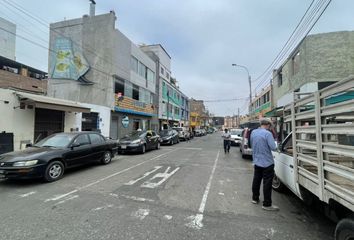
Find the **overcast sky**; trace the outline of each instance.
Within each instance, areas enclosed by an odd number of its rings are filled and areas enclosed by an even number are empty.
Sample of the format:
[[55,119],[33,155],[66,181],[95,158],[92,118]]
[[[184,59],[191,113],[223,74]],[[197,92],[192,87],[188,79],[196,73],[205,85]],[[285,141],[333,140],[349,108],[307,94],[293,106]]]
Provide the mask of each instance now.
[[[176,0],[96,0],[96,14],[102,14],[114,10],[117,16],[116,27],[135,43],[155,44],[160,42],[172,57],[172,74],[179,82],[180,88],[188,96],[198,99],[209,100],[243,98],[249,96],[249,89],[246,70],[239,68],[231,67],[232,62],[247,66],[253,79],[257,78],[271,63],[289,37],[310,4],[313,0],[188,0],[184,1]],[[18,4],[31,13],[48,23],[74,18],[78,18],[89,12],[89,0],[83,0],[15,0],[8,0]],[[310,34],[344,30],[354,30],[354,0],[333,0]],[[44,46],[48,46],[49,32],[47,27],[22,14],[4,2],[0,0],[0,16],[16,24],[18,33]],[[17,60],[42,70],[47,71],[48,50],[34,45],[21,39],[16,39],[16,54]],[[246,99],[240,101],[207,103],[207,108],[216,115],[231,115],[237,113],[237,108],[241,108],[241,113],[247,113]],[[258,82],[253,82],[253,89]]]

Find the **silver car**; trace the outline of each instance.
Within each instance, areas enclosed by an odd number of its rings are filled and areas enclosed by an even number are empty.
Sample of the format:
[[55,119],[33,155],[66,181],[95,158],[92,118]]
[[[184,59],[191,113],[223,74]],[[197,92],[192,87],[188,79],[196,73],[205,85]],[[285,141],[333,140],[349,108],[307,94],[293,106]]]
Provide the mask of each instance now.
[[189,140],[191,136],[190,137],[190,133],[188,129],[184,127],[173,127],[173,129],[177,131],[179,135],[179,139],[188,140]]

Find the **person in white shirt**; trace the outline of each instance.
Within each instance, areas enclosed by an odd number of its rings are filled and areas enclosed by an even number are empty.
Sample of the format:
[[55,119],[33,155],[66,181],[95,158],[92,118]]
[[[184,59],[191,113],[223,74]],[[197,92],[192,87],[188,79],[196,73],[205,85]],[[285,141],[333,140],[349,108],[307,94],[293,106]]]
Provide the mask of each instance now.
[[228,129],[223,130],[225,131],[222,136],[222,137],[224,140],[223,145],[224,143],[224,149],[225,153],[229,153],[230,147],[231,134],[228,131]]

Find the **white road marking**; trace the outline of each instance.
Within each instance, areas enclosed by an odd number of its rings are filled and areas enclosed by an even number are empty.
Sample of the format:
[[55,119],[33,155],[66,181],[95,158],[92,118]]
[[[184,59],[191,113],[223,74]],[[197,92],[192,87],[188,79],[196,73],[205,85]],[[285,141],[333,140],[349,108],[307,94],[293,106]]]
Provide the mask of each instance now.
[[222,196],[226,195],[222,192],[217,193]]
[[118,198],[119,197],[118,194],[112,193],[111,193],[108,195]]
[[200,213],[193,215],[186,219],[190,221],[186,224],[186,226],[197,229],[201,229],[203,226],[202,219],[203,221],[203,215],[205,208],[207,200],[211,185],[214,174],[216,169],[217,163],[219,158],[220,150],[219,150],[216,157],[211,174],[204,193],[203,196],[198,212]]
[[150,211],[149,209],[141,209],[137,210],[138,211],[132,213],[132,216],[137,218],[141,220],[142,220],[147,216],[149,215]]
[[147,172],[141,177],[134,180],[132,180],[127,183],[124,184],[126,185],[132,185],[141,180],[145,178],[159,169],[163,167],[161,166],[155,166],[154,169],[148,172]]
[[173,152],[177,150],[178,149],[175,149],[168,152],[157,156],[148,160],[144,161],[140,163],[127,168],[120,171],[107,176],[91,183],[78,188],[74,190],[64,194],[60,195],[56,195],[55,197],[51,198],[45,200],[45,202],[52,201],[56,201],[61,199],[67,196],[94,185],[118,175],[126,172],[139,166],[152,161],[168,154]]
[[70,200],[72,200],[79,197],[78,195],[74,195],[74,196],[69,197],[55,204],[55,205],[59,205],[64,203]]
[[267,230],[267,234],[265,235],[266,239],[272,239],[274,235],[275,232],[276,234],[276,231],[272,228],[268,229]]
[[22,198],[27,197],[36,193],[35,191],[32,191],[24,194],[18,195]]
[[168,220],[171,220],[172,218],[172,216],[170,215],[165,215],[164,218]]
[[93,211],[106,210],[106,209],[111,208],[115,205],[109,204],[109,205],[98,207],[94,209],[91,210]]
[[[169,172],[169,171],[171,167],[168,167],[165,171],[164,173],[159,173],[155,174],[152,178],[142,184],[141,187],[148,188],[155,188],[159,186],[180,169],[180,167],[178,167],[171,172]],[[152,182],[152,181],[157,178],[163,178],[158,182]]]
[[132,196],[123,195],[121,196],[127,199],[130,199],[135,201],[144,202],[153,202],[156,200],[145,198],[140,197]]

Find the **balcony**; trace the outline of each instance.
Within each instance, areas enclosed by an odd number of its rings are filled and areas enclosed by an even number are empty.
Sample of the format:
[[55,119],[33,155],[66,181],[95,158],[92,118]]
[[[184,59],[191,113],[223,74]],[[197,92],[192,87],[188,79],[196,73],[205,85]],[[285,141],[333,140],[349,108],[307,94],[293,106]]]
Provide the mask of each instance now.
[[115,96],[115,111],[124,113],[133,114],[151,117],[155,115],[155,109],[153,105],[151,104],[147,104],[131,98],[129,97],[124,96],[119,98],[117,94]]

